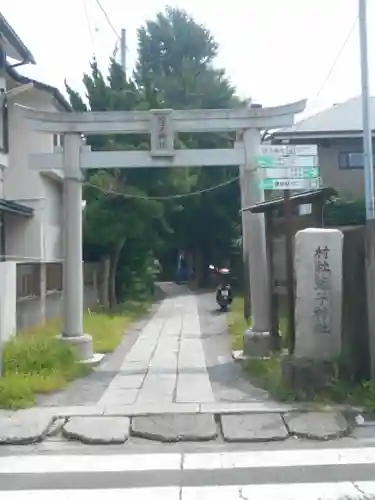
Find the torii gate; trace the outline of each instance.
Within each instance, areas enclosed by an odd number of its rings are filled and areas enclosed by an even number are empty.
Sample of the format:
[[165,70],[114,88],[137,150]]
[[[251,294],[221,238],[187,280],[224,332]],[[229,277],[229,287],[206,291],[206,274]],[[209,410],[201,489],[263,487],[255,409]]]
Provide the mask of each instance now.
[[[168,109],[141,111],[71,113],[67,112],[44,112],[19,106],[20,111],[33,129],[39,132],[64,135],[63,147],[55,149],[54,153],[31,155],[31,167],[40,170],[58,170],[63,171],[64,215],[63,310],[63,326],[62,339],[74,345],[81,360],[88,361],[94,359],[91,337],[83,333],[83,278],[82,255],[82,182],[81,169],[166,167],[201,167],[238,165],[240,169],[241,197],[242,208],[264,200],[264,194],[259,182],[255,158],[260,145],[260,132],[293,125],[294,115],[303,111],[306,105],[306,99],[298,102],[277,107],[263,108],[258,106],[235,109],[199,110],[174,110]],[[249,268],[252,308],[252,330],[247,335],[267,334],[269,330],[268,317],[268,288],[263,215],[242,211],[242,220],[244,244],[244,256]],[[91,152],[90,148],[82,144],[81,135],[120,134],[150,133],[150,151],[123,151]],[[177,133],[237,132],[235,148],[202,150],[174,149],[174,139]]]

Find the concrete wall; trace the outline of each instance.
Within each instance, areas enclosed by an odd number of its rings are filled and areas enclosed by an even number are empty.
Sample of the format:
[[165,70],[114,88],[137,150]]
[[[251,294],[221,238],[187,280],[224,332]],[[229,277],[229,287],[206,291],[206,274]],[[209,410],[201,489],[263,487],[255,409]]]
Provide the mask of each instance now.
[[363,169],[345,169],[339,168],[339,154],[347,152],[359,152],[363,151],[361,139],[337,139],[328,141],[326,145],[319,143],[319,156],[320,170],[324,185],[333,187],[338,190],[341,195],[347,198],[356,198],[364,196],[364,173]]
[[7,260],[26,261],[38,261],[42,260],[44,256],[43,246],[43,226],[42,222],[44,207],[44,200],[27,200],[26,204],[34,209],[34,217],[24,217],[11,214],[5,214],[5,248]]
[[16,332],[16,264],[13,262],[0,262],[0,337],[2,341],[6,341]]
[[342,336],[343,356],[345,375],[359,381],[367,378],[370,374],[369,341],[369,334],[367,316],[365,257],[365,236],[364,227],[347,227],[342,229],[344,234],[343,257],[343,305]]
[[62,230],[63,220],[63,188],[62,183],[43,175],[42,180],[45,198],[43,216],[43,232],[44,260],[51,262],[54,261],[63,259],[63,234]]
[[[19,331],[36,326],[44,321],[61,317],[62,313],[62,292],[58,291],[47,293],[45,299],[45,318],[41,318],[41,297],[36,297],[20,299],[17,301],[16,322],[17,331]],[[96,287],[92,285],[89,285],[84,287],[84,305],[85,309],[95,306],[98,301],[98,291]]]

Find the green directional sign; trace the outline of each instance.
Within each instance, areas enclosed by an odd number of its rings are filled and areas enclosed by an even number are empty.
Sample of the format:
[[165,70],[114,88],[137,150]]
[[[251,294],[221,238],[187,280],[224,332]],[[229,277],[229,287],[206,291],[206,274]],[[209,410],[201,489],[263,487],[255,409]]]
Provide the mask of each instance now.
[[264,168],[297,167],[318,167],[318,156],[301,156],[291,155],[287,156],[277,155],[258,155],[256,158],[257,163],[260,168]]
[[276,179],[280,178],[303,179],[308,179],[315,178],[319,177],[319,169],[316,167],[287,167],[289,168],[282,167],[277,168],[270,168],[262,169],[261,173],[263,178],[271,178]]

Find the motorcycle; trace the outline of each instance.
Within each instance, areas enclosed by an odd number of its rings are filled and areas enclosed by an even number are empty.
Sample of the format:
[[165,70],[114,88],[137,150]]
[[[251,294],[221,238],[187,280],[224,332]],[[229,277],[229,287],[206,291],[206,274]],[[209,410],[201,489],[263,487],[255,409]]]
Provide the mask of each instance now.
[[228,307],[233,301],[233,293],[231,285],[229,281],[230,270],[227,268],[217,268],[213,265],[209,265],[209,269],[215,272],[219,278],[219,283],[216,289],[216,301],[219,306],[221,311],[227,311]]

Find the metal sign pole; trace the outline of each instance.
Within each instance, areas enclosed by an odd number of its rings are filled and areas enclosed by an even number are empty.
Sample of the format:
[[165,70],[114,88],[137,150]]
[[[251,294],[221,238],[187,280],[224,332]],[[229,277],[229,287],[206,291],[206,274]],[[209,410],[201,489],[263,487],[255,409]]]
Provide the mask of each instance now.
[[363,142],[364,152],[364,172],[365,190],[366,212],[366,220],[370,220],[375,218],[374,201],[374,183],[372,141],[372,132],[370,116],[370,98],[368,66],[368,52],[367,29],[367,0],[359,0],[359,23],[360,45],[361,69],[362,97]]
[[284,190],[284,213],[285,229],[286,277],[287,299],[288,329],[288,346],[289,354],[292,355],[294,351],[295,343],[295,335],[294,294],[294,277],[293,254],[293,228],[292,207],[292,203],[290,199],[290,194],[289,190]]
[[0,298],[0,378],[3,374],[3,349],[2,330],[2,317],[1,300],[1,296]]

